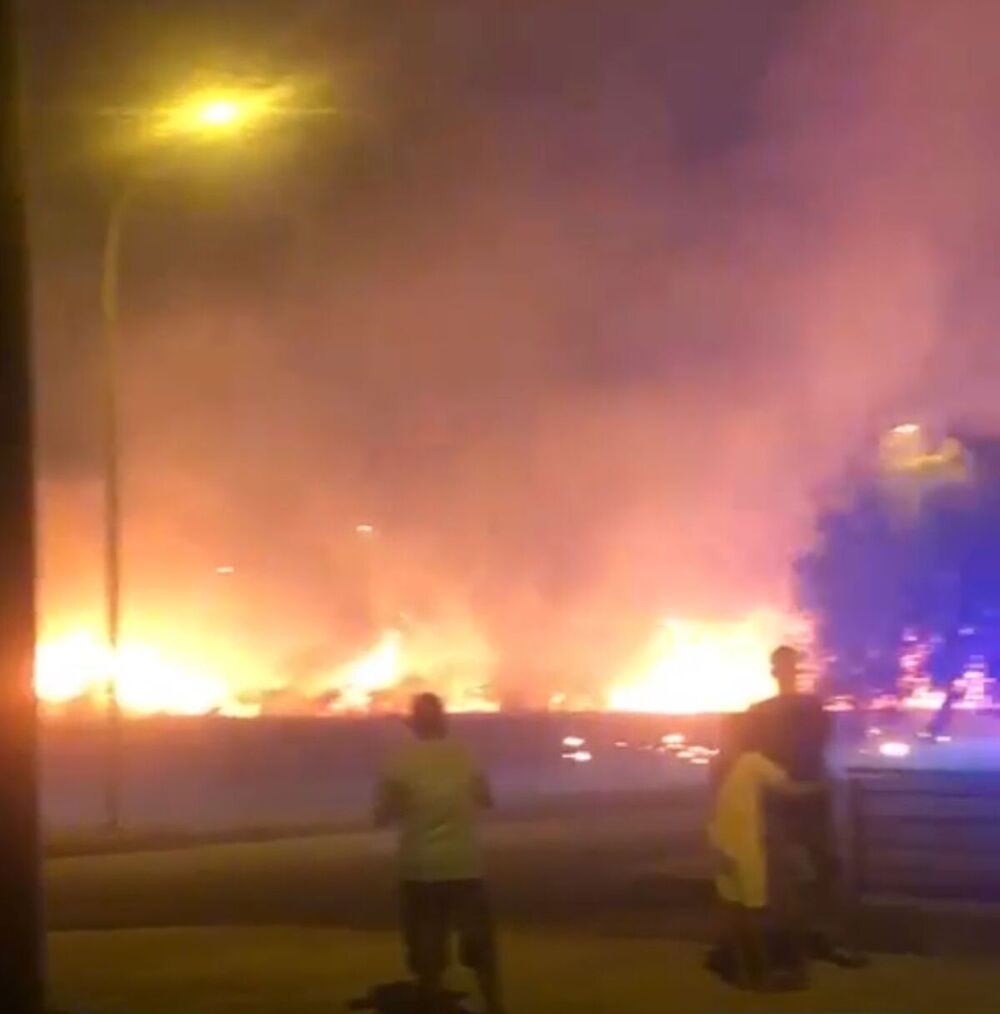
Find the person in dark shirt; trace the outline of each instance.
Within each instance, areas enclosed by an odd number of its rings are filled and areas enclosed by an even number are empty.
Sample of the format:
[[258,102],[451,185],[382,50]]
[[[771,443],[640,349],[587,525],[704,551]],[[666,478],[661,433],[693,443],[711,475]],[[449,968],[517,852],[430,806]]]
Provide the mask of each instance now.
[[[797,910],[813,953],[845,966],[857,966],[865,960],[848,946],[834,943],[831,931],[816,931],[819,923],[836,923],[841,930],[840,875],[831,791],[797,799],[777,798],[771,800],[768,816],[769,854],[773,864],[776,893],[784,896],[784,905]],[[817,694],[799,692],[800,653],[790,646],[780,646],[771,655],[771,668],[779,694],[752,706],[747,713],[748,733],[761,753],[787,771],[793,781],[830,783],[825,756],[832,736],[832,723]]]
[[771,654],[771,670],[779,691],[777,695],[752,706],[749,710],[750,718],[762,740],[762,746],[778,754],[772,759],[786,767],[793,778],[814,781],[826,776],[826,753],[832,730],[829,714],[824,710],[820,698],[815,694],[799,692],[800,655],[793,647],[781,646]]

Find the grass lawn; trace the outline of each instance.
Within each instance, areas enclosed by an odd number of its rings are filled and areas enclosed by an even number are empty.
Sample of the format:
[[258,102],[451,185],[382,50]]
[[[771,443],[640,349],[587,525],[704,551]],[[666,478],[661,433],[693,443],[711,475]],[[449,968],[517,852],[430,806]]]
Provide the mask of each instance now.
[[[206,927],[202,928],[61,932],[50,936],[50,979],[55,1006],[88,1014],[261,1014],[309,1014],[343,1010],[346,1001],[378,982],[400,977],[398,948],[392,933],[293,927]],[[696,945],[656,939],[629,939],[550,932],[507,932],[503,942],[510,1014],[666,1014],[736,1014],[740,1012],[787,1012],[791,1014],[938,1014],[986,1014],[999,1008],[1000,970],[989,962],[885,956],[863,973],[818,967],[811,990],[801,994],[762,996],[737,992],[718,983],[700,968],[701,949]]]

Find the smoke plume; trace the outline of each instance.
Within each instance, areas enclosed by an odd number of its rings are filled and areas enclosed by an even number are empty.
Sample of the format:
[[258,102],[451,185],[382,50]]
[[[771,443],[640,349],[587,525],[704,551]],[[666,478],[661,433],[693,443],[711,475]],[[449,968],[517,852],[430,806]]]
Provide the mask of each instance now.
[[[609,676],[663,614],[725,616],[788,602],[789,562],[809,536],[817,504],[878,429],[905,414],[993,423],[996,238],[1000,9],[972,0],[838,0],[628,4],[601,2],[452,3],[356,5],[281,1],[241,5],[241,51],[265,54],[251,65],[326,82],[326,103],[348,113],[291,122],[241,162],[159,175],[144,188],[128,227],[124,280],[127,585],[130,623],[149,613],[239,644],[242,655],[278,674],[342,662],[389,623],[473,624],[491,646],[501,694],[544,701],[548,686],[590,688]],[[96,282],[107,167],[37,139],[36,244],[45,619],[99,613],[99,458]],[[76,40],[79,71],[39,72],[56,47],[54,24],[34,19],[29,52],[38,123],[60,103],[99,107],[125,88],[160,86],[188,41],[228,7],[177,3],[173,35],[150,13],[91,27]],[[178,50],[147,73],[143,46],[170,47]],[[205,45],[206,62],[232,55]]]

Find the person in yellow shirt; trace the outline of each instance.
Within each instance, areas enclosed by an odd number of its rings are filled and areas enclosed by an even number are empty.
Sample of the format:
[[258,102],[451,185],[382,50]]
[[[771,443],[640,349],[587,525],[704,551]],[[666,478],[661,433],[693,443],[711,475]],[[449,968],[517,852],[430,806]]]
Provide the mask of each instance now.
[[415,739],[390,760],[381,776],[376,796],[375,819],[378,826],[395,824],[399,832],[402,927],[409,967],[416,978],[424,1011],[434,1011],[441,1007],[443,973],[446,967],[449,936],[458,933],[461,959],[476,975],[488,1014],[502,1014],[493,927],[484,879],[477,829],[479,812],[493,804],[487,779],[469,748],[449,735],[447,717],[442,701],[434,694],[419,694],[412,702],[410,725]]
[[[729,725],[723,755],[727,759],[717,772],[714,810],[709,827],[709,839],[718,859],[715,887],[725,913],[724,950],[735,958],[735,975],[740,984],[763,988],[793,985],[789,977],[779,975],[769,958],[768,936],[774,929],[775,914],[770,905],[765,817],[765,797],[769,793],[791,796],[809,796],[824,791],[819,783],[793,782],[786,771],[753,747],[746,737],[745,716],[734,716]],[[792,970],[791,979],[801,976],[801,967]]]

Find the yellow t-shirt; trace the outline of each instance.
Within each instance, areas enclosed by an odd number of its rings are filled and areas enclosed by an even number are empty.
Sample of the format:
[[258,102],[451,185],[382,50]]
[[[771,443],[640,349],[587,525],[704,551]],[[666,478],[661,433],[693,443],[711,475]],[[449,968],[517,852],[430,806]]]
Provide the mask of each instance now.
[[485,782],[479,764],[465,745],[448,737],[440,739],[416,740],[401,750],[387,765],[382,776],[383,791],[390,791],[399,800],[399,852],[401,877],[405,880],[434,881],[474,879],[482,876],[482,864],[476,824]]
[[724,778],[717,792],[714,815],[709,828],[710,840],[725,862],[725,869],[716,877],[716,885],[720,895],[726,900],[749,907],[763,907],[767,902],[767,874],[765,849],[764,794],[767,789],[787,782],[790,778],[783,769],[758,752],[746,752],[736,760]]

